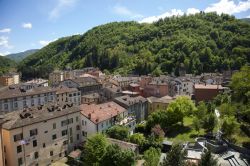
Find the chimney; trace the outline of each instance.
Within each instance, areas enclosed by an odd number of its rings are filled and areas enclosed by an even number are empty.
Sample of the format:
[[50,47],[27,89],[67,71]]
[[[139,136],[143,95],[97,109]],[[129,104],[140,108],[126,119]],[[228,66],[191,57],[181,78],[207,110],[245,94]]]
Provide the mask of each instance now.
[[88,119],[91,119],[91,113],[88,114]]

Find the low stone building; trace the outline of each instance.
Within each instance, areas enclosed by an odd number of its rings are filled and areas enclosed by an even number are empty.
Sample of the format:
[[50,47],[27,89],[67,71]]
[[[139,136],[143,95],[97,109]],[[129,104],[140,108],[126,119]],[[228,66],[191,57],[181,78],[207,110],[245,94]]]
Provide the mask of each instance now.
[[170,102],[171,102],[175,99],[170,96],[166,96],[159,98],[155,97],[151,96],[153,97],[149,97],[147,98],[148,102],[148,114],[150,114],[155,111],[158,110],[166,110]]

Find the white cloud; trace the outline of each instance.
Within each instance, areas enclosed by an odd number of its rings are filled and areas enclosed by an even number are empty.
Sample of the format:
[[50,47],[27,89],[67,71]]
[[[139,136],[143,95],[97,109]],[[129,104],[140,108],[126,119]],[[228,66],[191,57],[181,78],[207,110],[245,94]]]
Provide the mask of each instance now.
[[136,13],[130,10],[124,6],[118,5],[117,5],[113,7],[114,14],[115,12],[116,14],[129,17],[133,19],[142,18],[143,16],[143,15]]
[[5,56],[11,53],[8,51],[4,51],[6,52],[0,52],[0,56]]
[[53,39],[55,40],[40,40],[39,43],[40,45],[45,46],[54,41],[58,39]]
[[152,16],[144,18],[140,21],[138,22],[143,23],[151,23],[156,21],[160,19],[162,19],[166,17],[177,16],[181,16],[185,13],[179,9],[173,9],[169,12],[166,12],[160,15],[156,16]]
[[56,5],[49,13],[49,19],[51,19],[51,20],[59,18],[62,12],[71,8],[75,6],[77,0],[57,0],[57,4]]
[[199,9],[193,8],[188,8],[186,13],[187,15],[199,13],[201,11]]
[[28,22],[29,23],[24,23],[23,22],[22,27],[26,29],[31,29],[32,28],[32,24]]
[[238,1],[238,3],[236,3],[232,0],[221,0],[217,3],[212,4],[203,11],[208,12],[217,12],[219,14],[224,13],[229,14],[233,14],[243,12],[248,10],[249,8],[250,10],[250,0],[244,1]]
[[9,37],[5,36],[0,36],[0,47],[11,49],[13,48],[13,46],[9,44]]
[[246,17],[249,18],[250,18],[250,14],[249,16]]
[[10,33],[11,31],[11,29],[9,28],[3,28],[5,29],[1,29],[0,32],[1,33]]

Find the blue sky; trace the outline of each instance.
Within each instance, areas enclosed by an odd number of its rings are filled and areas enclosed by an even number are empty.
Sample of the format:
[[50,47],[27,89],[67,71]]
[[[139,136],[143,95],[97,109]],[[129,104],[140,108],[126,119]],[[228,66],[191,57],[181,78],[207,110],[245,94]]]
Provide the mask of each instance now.
[[115,21],[125,21],[134,20],[140,22],[153,22],[160,18],[175,15],[182,15],[183,13],[192,14],[200,11],[201,10],[206,12],[215,11],[219,13],[226,13],[234,15],[238,18],[250,17],[250,0],[173,0],[175,1],[167,0],[0,0],[0,55],[5,55],[11,53],[20,52],[28,49],[41,48],[50,42],[62,37],[76,34],[83,33],[95,26]]

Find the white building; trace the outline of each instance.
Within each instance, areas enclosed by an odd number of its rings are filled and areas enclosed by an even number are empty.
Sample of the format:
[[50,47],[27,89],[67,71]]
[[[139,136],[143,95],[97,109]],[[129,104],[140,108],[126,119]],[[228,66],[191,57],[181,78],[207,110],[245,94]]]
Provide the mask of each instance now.
[[86,140],[86,138],[98,132],[104,132],[109,128],[114,125],[118,124],[128,126],[131,130],[130,129],[131,133],[134,128],[136,122],[134,117],[128,117],[128,111],[124,108],[114,102],[106,102],[108,103],[98,104],[92,104],[90,105],[84,104],[80,106],[81,112],[81,124],[83,140]]
[[34,86],[27,84],[28,85],[23,84],[25,85],[11,85],[11,86],[0,89],[0,114],[8,113],[9,112],[23,109],[24,108],[42,105],[46,104],[50,102],[54,102],[56,98],[56,90],[49,87],[32,87]]

